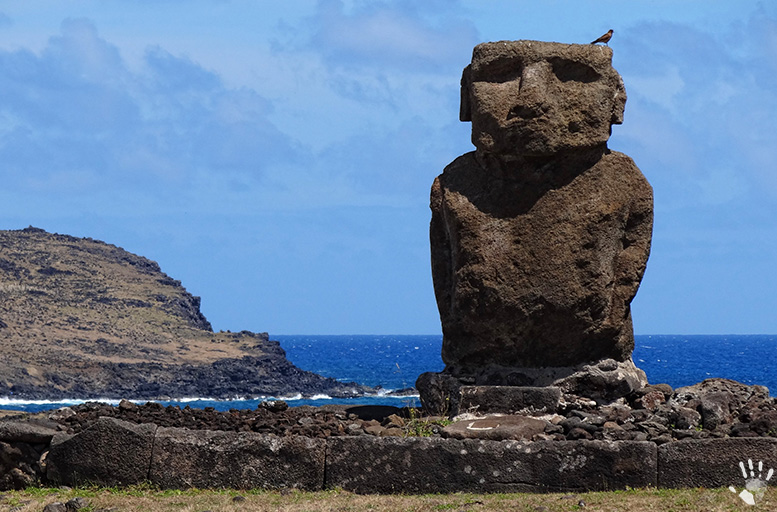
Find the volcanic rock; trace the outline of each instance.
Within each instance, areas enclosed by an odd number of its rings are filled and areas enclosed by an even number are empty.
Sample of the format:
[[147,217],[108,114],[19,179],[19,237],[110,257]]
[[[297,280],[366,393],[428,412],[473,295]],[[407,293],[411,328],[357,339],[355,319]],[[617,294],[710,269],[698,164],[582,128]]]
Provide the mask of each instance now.
[[[523,194],[535,195],[546,184],[528,182],[533,178],[520,172],[495,178],[479,165],[472,152],[455,161],[436,182],[432,192],[432,253],[435,284],[444,332],[443,359],[448,365],[464,369],[495,365],[514,367],[565,367],[610,358],[625,362],[633,351],[633,336],[629,306],[644,271],[650,240],[651,197],[649,186],[628,156],[612,153],[605,155],[565,185],[557,186],[541,195],[526,212],[514,211]],[[573,171],[569,166],[562,166],[558,173]]]
[[[626,97],[622,80],[611,64],[612,50],[606,47],[523,41],[478,44],[462,78],[462,121],[472,121],[472,140],[477,149],[458,158],[432,184],[430,236],[434,287],[442,324],[444,372],[463,381],[474,379],[489,385],[536,385],[531,369],[564,368],[558,376],[577,386],[598,387],[600,377],[578,379],[572,374],[607,360],[626,364],[615,381],[604,383],[607,390],[586,390],[587,395],[623,396],[647,384],[643,373],[630,362],[634,345],[630,307],[646,267],[650,248],[652,225],[652,188],[631,159],[606,147],[612,123],[621,123]],[[558,381],[540,385],[560,385]]]
[[[227,432],[192,430],[177,428],[160,428],[155,439],[154,450],[148,474],[149,480],[161,488],[232,488],[245,489],[268,488],[276,489],[288,486],[288,482],[294,482],[294,487],[307,490],[322,489],[324,478],[325,446],[324,440],[301,436],[281,437],[245,432]],[[212,446],[219,446],[213,451]]]
[[[763,386],[750,386],[728,379],[719,379],[707,379],[694,385],[676,389],[671,403],[687,408],[696,410],[700,415],[703,428],[709,430],[714,430],[733,423],[741,414],[743,410],[758,411],[759,407],[770,402],[768,389]],[[757,413],[752,416],[759,417]]]
[[51,421],[0,421],[0,439],[7,441],[31,443],[48,443],[56,432],[57,423]]
[[300,369],[289,362],[278,342],[270,340],[266,333],[240,332],[215,332],[200,310],[200,299],[187,292],[180,282],[163,273],[155,262],[97,240],[48,233],[38,228],[0,232],[0,340],[0,395],[23,399],[192,397],[231,398],[238,396],[274,396],[326,394],[339,397],[358,395],[370,389],[351,383],[342,383]]
[[0,441],[0,490],[17,489],[23,489],[32,485],[37,482],[37,465],[40,455],[28,443],[20,442],[10,442]]
[[47,460],[47,478],[56,483],[68,485],[79,485],[87,483],[106,485],[127,484],[137,484],[147,481],[149,468],[148,462],[151,458],[153,444],[157,426],[153,424],[135,424],[110,418],[102,418],[78,435],[59,434],[53,438]]
[[503,440],[532,440],[535,436],[544,432],[548,422],[543,420],[526,416],[507,415],[505,416],[496,416],[480,419],[464,419],[453,423],[443,429],[443,436],[458,439],[485,439],[498,441]]

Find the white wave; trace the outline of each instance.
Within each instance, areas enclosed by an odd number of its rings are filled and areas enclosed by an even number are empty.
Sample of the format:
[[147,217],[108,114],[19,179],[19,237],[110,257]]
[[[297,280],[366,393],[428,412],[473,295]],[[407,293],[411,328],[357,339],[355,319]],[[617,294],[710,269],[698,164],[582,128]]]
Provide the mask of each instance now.
[[[48,405],[57,406],[66,406],[79,405],[90,402],[97,402],[117,406],[123,399],[105,398],[75,399],[60,399],[38,400],[14,399],[7,397],[0,397],[0,406]],[[144,404],[150,402],[180,403],[203,402],[236,401],[243,401],[258,400],[254,398],[243,398],[237,397],[230,399],[219,399],[200,397],[184,397],[180,398],[150,399],[126,399],[127,401],[138,404]]]
[[295,394],[295,395],[287,397],[283,397],[279,398],[279,400],[288,401],[297,400],[301,400],[303,397],[301,393],[300,393]]
[[31,405],[52,405],[57,404],[78,405],[86,402],[86,400],[69,399],[57,400],[34,400],[12,399],[8,397],[0,397],[0,406]]
[[265,400],[268,397],[244,397],[236,396],[234,397],[225,399],[221,398],[194,397],[172,398],[149,400],[138,400],[130,399],[129,401],[137,403],[154,402],[188,403],[195,402],[220,402],[243,401]]
[[373,397],[388,398],[401,399],[414,398],[418,398],[421,396],[418,394],[396,395],[390,395],[396,390],[390,389],[378,389],[377,393],[371,394],[365,394],[364,397]]
[[[205,397],[190,397],[155,399],[126,399],[127,401],[141,405],[150,402],[170,404],[185,404],[203,402],[242,402],[265,401],[277,401],[281,400],[290,402],[302,400],[335,400],[332,396],[325,394],[317,394],[310,396],[304,396],[301,392],[291,395],[278,397],[268,396],[244,397],[235,397],[228,399],[217,399]],[[81,399],[77,398],[53,400],[29,400],[6,397],[0,397],[0,409],[4,407],[48,406],[52,409],[83,404],[89,402],[97,402],[117,406],[121,400],[111,398]],[[363,398],[375,397],[405,400],[415,398],[420,398],[418,394],[396,396],[389,394],[395,390],[389,389],[379,389],[376,393],[360,395],[356,390],[352,390],[354,398]]]
[[66,406],[83,404],[89,402],[98,402],[113,405],[117,405],[121,400],[115,399],[102,398],[86,399],[58,399],[40,400],[14,399],[7,397],[0,397],[0,406],[43,405],[61,405]]

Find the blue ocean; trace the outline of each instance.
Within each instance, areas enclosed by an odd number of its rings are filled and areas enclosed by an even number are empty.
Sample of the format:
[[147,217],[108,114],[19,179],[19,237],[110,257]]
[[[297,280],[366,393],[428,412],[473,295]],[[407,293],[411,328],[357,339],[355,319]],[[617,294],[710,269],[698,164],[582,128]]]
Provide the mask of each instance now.
[[[271,338],[278,340],[286,351],[288,359],[301,368],[346,382],[351,381],[370,386],[379,386],[387,391],[412,387],[418,375],[427,371],[441,371],[444,366],[440,357],[442,335],[276,335]],[[674,388],[693,384],[710,377],[730,378],[749,385],[756,384],[764,385],[777,394],[777,335],[637,335],[633,358],[636,364],[645,371],[651,383],[668,383]],[[380,393],[373,396],[337,400],[324,396],[303,399],[299,396],[269,397],[286,400],[291,406],[337,403],[409,406],[418,405],[417,396],[393,397]],[[213,407],[219,410],[255,408],[260,400],[240,400],[218,401],[194,397],[181,397],[183,399],[161,403],[202,408]],[[75,397],[73,401],[61,402],[22,402],[0,398],[0,409],[35,411],[56,408],[82,402]]]

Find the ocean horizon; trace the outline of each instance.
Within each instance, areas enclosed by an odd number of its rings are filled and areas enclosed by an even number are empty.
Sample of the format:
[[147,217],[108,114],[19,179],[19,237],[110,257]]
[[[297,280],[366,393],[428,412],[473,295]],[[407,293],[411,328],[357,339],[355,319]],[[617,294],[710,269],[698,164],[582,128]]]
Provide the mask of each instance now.
[[[413,387],[418,376],[426,371],[441,371],[444,367],[440,355],[442,335],[276,335],[270,337],[279,341],[289,360],[300,368],[345,382],[351,382],[380,388],[377,394],[345,399],[333,398],[323,394],[304,397],[299,393],[277,396],[236,397],[230,400],[214,400],[207,397],[178,397],[156,401],[165,405],[198,408],[212,407],[218,410],[241,409],[255,409],[263,400],[284,400],[291,406],[311,405],[318,406],[327,404],[419,406],[418,395],[390,396],[391,391]],[[666,383],[675,388],[686,386],[714,377],[731,379],[750,385],[756,384],[777,390],[777,335],[636,335],[633,357],[635,364],[646,372],[650,384]],[[75,397],[71,400],[21,400],[10,397],[0,397],[0,409],[34,412],[96,401],[117,404],[118,399],[86,400]],[[131,401],[143,403],[148,401],[125,397]]]

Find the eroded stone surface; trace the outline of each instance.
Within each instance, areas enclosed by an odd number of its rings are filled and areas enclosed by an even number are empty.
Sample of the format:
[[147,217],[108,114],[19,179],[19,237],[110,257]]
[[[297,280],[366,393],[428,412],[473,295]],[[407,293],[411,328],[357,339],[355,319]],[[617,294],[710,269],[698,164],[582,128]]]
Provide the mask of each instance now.
[[74,436],[58,434],[52,440],[51,447],[46,460],[47,467],[46,476],[54,483],[69,485],[97,484],[104,485],[128,485],[141,483],[147,481],[154,437],[157,426],[153,424],[136,424],[110,418],[101,418],[90,427]]
[[495,413],[503,413],[507,414],[524,413],[533,414],[552,413],[558,410],[562,394],[561,389],[555,386],[537,387],[513,386],[462,386],[459,390],[459,399],[458,412],[472,411],[480,414]]
[[[658,448],[659,479],[657,483],[660,487],[676,488],[695,487],[705,487],[709,488],[733,486],[744,489],[745,479],[739,465],[741,461],[747,464],[750,459],[756,464],[760,461],[767,465],[763,468],[762,477],[765,481],[769,469],[777,462],[777,439],[763,438],[723,438],[719,439],[688,440],[665,444]],[[760,476],[756,465],[755,477]],[[769,484],[773,485],[777,482],[770,481]]]
[[[427,372],[418,377],[416,384],[424,408],[431,414],[441,414],[454,415],[467,412],[496,413],[531,413],[553,412],[557,410],[561,393],[582,396],[602,402],[611,402],[622,397],[632,396],[647,385],[645,373],[634,365],[630,358],[624,362],[607,359],[591,364],[583,364],[573,367],[515,368],[489,366],[467,375],[456,375],[452,372]],[[502,385],[489,385],[496,382]]]
[[649,251],[652,220],[652,193],[649,185],[629,157],[612,152],[595,161],[568,165],[560,161],[558,173],[573,176],[552,176],[547,179],[563,183],[534,182],[540,170],[525,169],[495,177],[480,165],[472,152],[452,163],[433,185],[431,236],[434,281],[444,334],[443,359],[448,366],[464,374],[489,366],[526,367],[565,367],[607,359],[628,360],[634,347],[629,305],[642,278]]
[[573,45],[534,41],[501,41],[479,44],[473,49],[472,63],[463,71],[460,120],[472,122],[472,142],[480,152],[495,155],[547,156],[572,149],[601,145],[609,139],[611,124],[622,123],[626,95],[621,76],[611,67],[612,52],[610,48],[585,45]]
[[[444,335],[442,355],[448,374],[460,379],[463,384],[525,386],[541,385],[527,369],[549,368],[581,370],[582,365],[596,365],[605,360],[630,363],[633,341],[630,305],[644,272],[650,248],[652,225],[652,189],[630,157],[606,149],[611,124],[621,122],[626,95],[619,74],[612,68],[610,48],[529,41],[504,41],[478,45],[462,79],[462,121],[472,121],[472,139],[477,149],[454,160],[434,182],[431,193],[432,218],[430,232],[434,286]],[[602,397],[624,396],[647,383],[631,364],[632,375],[614,382],[614,388],[599,392]],[[566,382],[582,387],[588,397],[591,380],[573,379]]]
[[32,421],[4,421],[0,423],[0,441],[15,442],[38,443],[49,443],[56,432],[57,423],[51,421],[40,422]]
[[657,453],[654,443],[634,442],[611,443],[598,441],[553,442],[486,441],[427,438],[382,439],[365,437],[329,438],[329,454],[327,458],[327,485],[361,493],[491,492],[522,491],[534,492],[620,489],[655,485]]
[[157,433],[149,475],[150,482],[163,488],[226,488],[247,489],[254,488],[275,489],[291,487],[307,490],[323,489],[324,480],[325,441],[301,436],[282,437],[245,432],[200,431],[178,428],[160,428]]
[[455,439],[482,439],[498,441],[509,440],[524,440],[531,441],[539,434],[544,434],[548,425],[547,421],[526,416],[510,415],[501,415],[478,419],[463,419],[446,426],[443,430],[443,436]]

